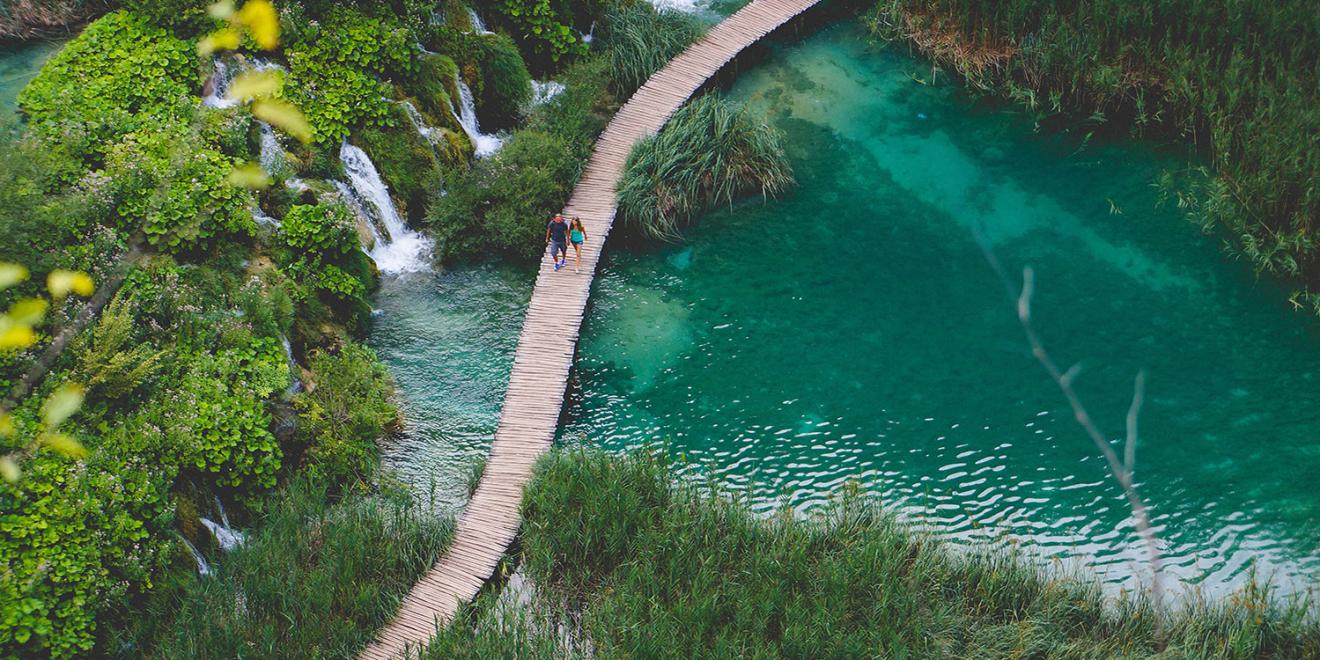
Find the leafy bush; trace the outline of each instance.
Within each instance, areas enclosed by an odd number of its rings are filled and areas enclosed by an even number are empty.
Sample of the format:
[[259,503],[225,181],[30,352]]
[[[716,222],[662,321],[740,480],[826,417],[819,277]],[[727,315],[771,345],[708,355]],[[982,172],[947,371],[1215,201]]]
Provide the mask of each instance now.
[[229,184],[227,178],[235,166],[232,159],[216,151],[183,127],[176,130],[146,130],[126,136],[107,153],[104,175],[119,202],[116,209],[120,228],[130,233],[141,227],[149,243],[166,252],[177,253],[208,247],[215,238],[251,236],[255,230],[250,209],[253,202],[250,193]]
[[192,45],[128,12],[119,11],[98,19],[54,56],[19,94],[18,104],[36,130],[57,137],[69,136],[85,148],[83,155],[96,156],[116,143],[118,136],[158,125],[162,120],[182,120],[191,104],[187,97],[197,89],[197,58]]
[[209,27],[213,22],[207,15],[207,7],[214,3],[207,0],[121,0],[122,7],[144,18],[151,24],[173,28],[188,36],[194,36],[203,29]]
[[502,0],[497,6],[503,21],[511,27],[516,38],[544,61],[558,62],[566,56],[581,55],[587,53],[587,47],[574,32],[572,17],[562,6],[557,7],[548,0]]
[[226,555],[211,577],[190,579],[181,591],[157,596],[144,617],[123,635],[137,653],[164,658],[351,658],[392,615],[414,581],[437,559],[452,534],[451,520],[430,518],[405,502],[353,497],[335,504],[322,482],[299,478],[266,507],[269,512],[245,545]]
[[580,165],[574,158],[572,145],[566,140],[541,131],[525,130],[516,133],[502,149],[492,157],[477,161],[470,170],[452,174],[445,184],[446,194],[435,197],[427,216],[427,224],[437,238],[437,252],[442,259],[470,257],[487,250],[521,260],[532,259],[544,249],[543,234],[550,215],[562,205],[579,173]]
[[532,97],[531,77],[516,47],[508,37],[494,34],[483,39],[479,61],[480,75],[482,82],[481,94],[475,99],[476,107],[483,129],[488,132],[506,129],[515,125],[521,117],[523,110]]
[[337,352],[315,351],[309,359],[314,381],[313,388],[295,397],[294,404],[299,414],[299,424],[295,439],[305,450],[304,459],[310,471],[333,489],[350,489],[366,482],[374,472],[378,454],[376,443],[387,430],[398,423],[398,411],[392,401],[394,382],[370,349],[350,341]]
[[731,202],[739,195],[758,190],[763,196],[778,194],[793,184],[793,175],[777,131],[753,116],[742,106],[709,94],[691,102],[676,112],[659,134],[640,141],[630,154],[618,189],[618,207],[625,222],[650,238],[676,239],[678,228],[712,205]]
[[643,2],[617,4],[606,15],[602,24],[601,39],[609,58],[616,93],[624,97],[629,96],[651,76],[703,34],[704,26],[692,15],[669,9],[656,10],[652,5]]
[[364,264],[365,258],[360,253],[357,235],[348,210],[339,204],[318,205],[296,205],[291,207],[285,217],[279,235],[280,243],[290,252],[285,262],[289,275],[311,289],[328,293],[340,300],[361,306],[370,283]]

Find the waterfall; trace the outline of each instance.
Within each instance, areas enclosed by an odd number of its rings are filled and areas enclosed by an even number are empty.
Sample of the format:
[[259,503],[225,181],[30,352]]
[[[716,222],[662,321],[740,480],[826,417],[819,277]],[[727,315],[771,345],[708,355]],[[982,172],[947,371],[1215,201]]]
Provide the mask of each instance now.
[[281,224],[279,220],[268,215],[257,205],[253,205],[252,211],[253,219],[260,225],[279,228]]
[[210,568],[208,563],[204,557],[200,552],[187,538],[180,534],[179,537],[185,546],[189,549],[195,560],[197,565],[198,574],[202,576],[208,576],[210,573]]
[[532,83],[533,94],[531,104],[534,107],[541,105],[549,101],[565,90],[565,85],[557,81],[539,81],[533,80]]
[[[344,195],[352,207],[366,219],[376,243],[368,252],[382,273],[393,274],[430,270],[429,259],[433,243],[426,236],[410,229],[399,215],[386,187],[374,165],[363,150],[344,141],[339,154],[350,180],[351,193]],[[341,182],[335,182],[341,193],[350,193]]]
[[589,28],[588,32],[584,34],[579,31],[579,36],[583,43],[590,45],[594,39],[594,31],[596,27],[596,23],[594,20]]
[[224,60],[217,57],[214,61],[214,71],[208,85],[210,91],[203,97],[202,102],[204,106],[218,109],[231,107],[236,105],[236,101],[224,98],[235,73]]
[[469,7],[467,9],[474,33],[485,35],[494,34],[485,28],[486,26],[480,17],[473,8]]
[[281,340],[285,353],[291,376],[291,382],[285,393],[291,395],[303,391],[303,384],[299,377],[299,368],[293,353],[290,341],[286,335],[281,335]]
[[287,167],[288,163],[284,149],[278,140],[271,125],[263,121],[258,121],[261,134],[260,144],[259,161],[262,168],[267,174],[274,176]]
[[460,94],[460,106],[455,115],[464,131],[473,142],[475,149],[475,156],[479,158],[494,154],[503,145],[504,139],[496,135],[482,134],[475,110],[475,103],[470,89],[461,79],[457,81]]
[[204,517],[200,519],[201,523],[212,533],[221,549],[227,552],[245,543],[246,539],[245,535],[238,531],[232,529],[223,505],[218,497],[212,497],[221,520],[220,524]]
[[420,136],[433,145],[436,139],[436,129],[426,125],[424,119],[417,108],[409,101],[405,100],[400,102],[404,108],[410,120]]

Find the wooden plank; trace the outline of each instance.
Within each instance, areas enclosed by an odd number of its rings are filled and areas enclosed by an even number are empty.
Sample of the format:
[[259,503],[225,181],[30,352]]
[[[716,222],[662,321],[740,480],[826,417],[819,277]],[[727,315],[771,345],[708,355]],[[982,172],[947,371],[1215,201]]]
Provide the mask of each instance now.
[[501,415],[482,480],[458,522],[450,548],[406,596],[394,620],[381,630],[359,657],[371,660],[397,658],[427,642],[437,626],[448,622],[463,603],[472,599],[491,575],[519,529],[521,496],[535,462],[552,444],[581,325],[600,254],[616,215],[616,185],[634,143],[658,131],[676,110],[740,51],[812,6],[820,0],[754,0],[716,26],[648,79],[620,109],[602,133],[563,214],[582,218],[590,241],[582,251],[582,272],[552,272],[550,255],[544,254],[515,354]]

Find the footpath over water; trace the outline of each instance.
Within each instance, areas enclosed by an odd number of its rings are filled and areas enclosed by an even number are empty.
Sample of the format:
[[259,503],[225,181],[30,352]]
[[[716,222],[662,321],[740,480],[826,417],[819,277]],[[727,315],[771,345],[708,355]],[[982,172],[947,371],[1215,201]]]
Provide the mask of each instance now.
[[452,544],[435,565],[414,585],[393,621],[386,626],[361,656],[368,659],[396,658],[429,640],[437,626],[450,621],[461,604],[473,599],[492,574],[519,529],[521,496],[537,459],[551,447],[596,266],[616,213],[616,187],[629,152],[638,141],[657,132],[686,100],[740,52],[821,0],[755,0],[716,26],[649,79],[617,113],[602,134],[563,214],[581,217],[590,240],[582,248],[582,269],[579,274],[568,268],[553,273],[549,256],[543,259],[516,352],[500,420],[480,484],[458,522]]

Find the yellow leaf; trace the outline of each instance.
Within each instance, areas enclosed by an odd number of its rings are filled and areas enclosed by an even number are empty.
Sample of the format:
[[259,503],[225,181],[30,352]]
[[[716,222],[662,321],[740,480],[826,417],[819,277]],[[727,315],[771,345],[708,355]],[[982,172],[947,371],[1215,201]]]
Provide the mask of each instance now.
[[54,298],[62,298],[72,292],[82,296],[90,296],[95,290],[94,281],[84,272],[58,269],[51,272],[47,278],[47,287]]
[[281,99],[262,99],[253,103],[251,110],[253,115],[276,126],[305,143],[311,141],[311,128],[301,111],[294,105]]
[[40,322],[46,311],[49,304],[46,300],[38,298],[19,300],[11,306],[8,312],[9,319],[13,322],[22,325],[32,326]]
[[238,166],[228,175],[227,180],[229,184],[238,187],[252,189],[264,189],[270,185],[270,177],[256,163],[248,163]]
[[0,414],[0,437],[7,437],[13,435],[16,429],[13,420],[12,415],[8,413]]
[[225,28],[212,33],[199,41],[197,48],[199,53],[204,56],[210,55],[217,51],[237,49],[240,44],[240,34],[235,30],[229,28]]
[[257,98],[273,96],[280,89],[281,83],[280,76],[270,71],[248,71],[234,78],[226,95],[227,99],[243,102]]
[[40,442],[51,449],[70,458],[78,459],[86,456],[87,451],[80,442],[71,436],[63,433],[44,433],[39,437]]
[[21,472],[16,462],[9,457],[0,457],[0,474],[8,483],[14,483],[18,481],[21,476]]
[[27,268],[22,265],[4,262],[0,262],[0,290],[5,289],[26,279],[29,273]]
[[234,5],[232,0],[222,0],[224,1],[214,3],[208,7],[208,14],[213,18],[220,20],[228,20],[233,16],[234,10]]
[[0,350],[17,349],[27,348],[36,342],[36,334],[32,327],[27,325],[9,323],[6,318],[0,324]]
[[57,388],[44,402],[41,410],[43,421],[48,429],[55,429],[81,407],[84,397],[84,390],[81,386],[70,383],[65,383]]
[[280,30],[278,16],[274,6],[267,0],[249,0],[238,13],[238,19],[247,26],[252,37],[259,47],[265,50],[271,50],[277,47],[278,43]]

